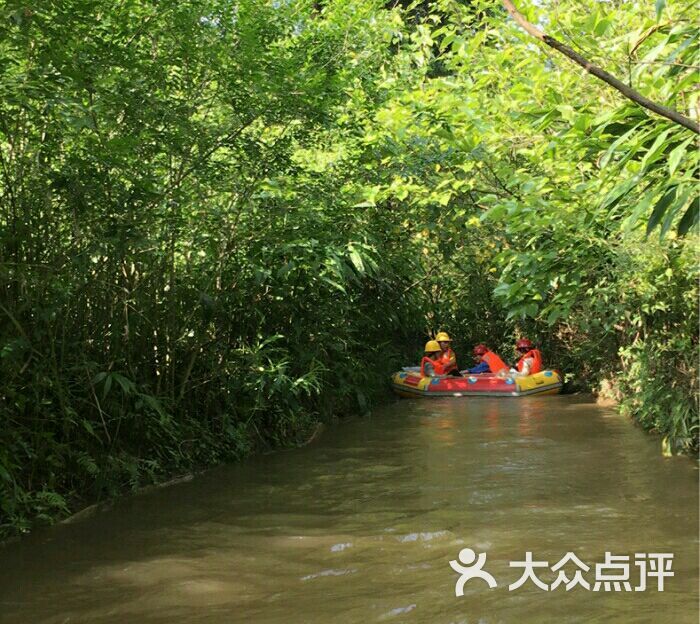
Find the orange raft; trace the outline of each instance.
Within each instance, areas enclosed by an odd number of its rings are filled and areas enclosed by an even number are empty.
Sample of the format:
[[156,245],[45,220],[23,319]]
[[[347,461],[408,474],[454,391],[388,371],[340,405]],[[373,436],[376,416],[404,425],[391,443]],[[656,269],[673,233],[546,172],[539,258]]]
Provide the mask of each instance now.
[[463,377],[444,376],[436,377],[422,377],[418,371],[410,370],[405,370],[395,373],[392,377],[392,389],[399,395],[405,397],[452,397],[475,396],[508,397],[519,397],[537,394],[560,394],[563,384],[562,380],[558,371],[548,370],[524,377],[505,377],[489,374],[470,375],[466,372]]

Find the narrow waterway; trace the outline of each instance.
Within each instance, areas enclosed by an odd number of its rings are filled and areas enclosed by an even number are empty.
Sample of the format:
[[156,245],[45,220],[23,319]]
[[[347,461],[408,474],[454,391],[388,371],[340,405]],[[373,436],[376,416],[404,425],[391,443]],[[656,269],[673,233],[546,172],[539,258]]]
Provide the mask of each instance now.
[[[658,439],[644,434],[627,419],[593,404],[588,397],[536,397],[519,399],[444,399],[399,401],[368,417],[328,428],[319,441],[304,448],[257,457],[238,465],[216,469],[185,483],[122,500],[110,510],[81,521],[44,530],[0,550],[0,622],[23,624],[113,624],[397,622],[492,624],[698,622],[698,498],[696,465],[688,459],[660,457]],[[634,553],[673,553],[673,577],[664,578],[664,592],[657,591],[657,578],[649,578],[646,591],[593,591],[596,563],[603,563],[606,552],[631,556],[631,587],[639,585],[639,567],[634,565]],[[592,587],[544,591],[529,581],[511,592],[507,586],[520,578],[523,569],[508,565],[525,559],[526,550],[552,567],[570,551],[592,569],[583,575]],[[499,583],[493,590],[477,578],[466,583],[463,597],[455,597],[456,574],[448,563],[467,547],[487,556],[484,568]],[[558,574],[538,567],[538,577],[550,584]],[[567,576],[572,579],[576,568],[568,564]]]

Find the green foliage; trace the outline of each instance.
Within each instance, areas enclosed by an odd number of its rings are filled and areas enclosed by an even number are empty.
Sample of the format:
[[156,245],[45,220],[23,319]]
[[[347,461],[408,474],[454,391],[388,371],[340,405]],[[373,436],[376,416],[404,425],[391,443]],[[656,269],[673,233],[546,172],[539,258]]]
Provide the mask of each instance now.
[[[421,330],[412,313],[420,306],[418,298],[398,298],[409,251],[390,245],[382,216],[355,209],[358,131],[343,118],[348,97],[367,103],[377,97],[375,74],[391,60],[390,40],[403,28],[399,15],[369,2],[329,2],[319,16],[310,2],[218,1],[131,3],[122,6],[73,0],[30,8],[12,2],[3,9],[0,43],[0,410],[5,424],[0,432],[0,494],[3,534],[64,513],[82,501],[99,499],[197,466],[235,459],[257,448],[304,441],[318,419],[366,409],[384,390],[384,375],[403,359],[395,346]],[[368,366],[382,348],[385,369]]]
[[[669,434],[676,448],[697,448],[697,293],[692,251],[697,247],[698,203],[698,152],[694,134],[617,97],[613,91],[561,57],[553,58],[499,11],[481,13],[479,22],[454,4],[432,28],[432,41],[439,41],[440,77],[418,70],[413,84],[391,80],[392,96],[378,111],[368,139],[384,175],[372,193],[389,207],[400,205],[405,228],[425,244],[426,267],[440,267],[420,285],[430,289],[439,326],[457,329],[472,342],[483,339],[509,350],[513,333],[527,333],[543,346],[548,360],[585,385],[594,387],[603,377],[612,377],[636,400],[624,402],[644,425]],[[543,19],[549,33],[580,50],[595,63],[624,78],[646,96],[697,118],[698,30],[689,10],[680,4],[650,6],[567,2],[555,5],[519,6],[534,23]],[[678,376],[656,375],[660,353],[688,364]],[[425,65],[417,60],[418,46],[406,49],[406,64]],[[472,3],[486,9],[494,4]]]

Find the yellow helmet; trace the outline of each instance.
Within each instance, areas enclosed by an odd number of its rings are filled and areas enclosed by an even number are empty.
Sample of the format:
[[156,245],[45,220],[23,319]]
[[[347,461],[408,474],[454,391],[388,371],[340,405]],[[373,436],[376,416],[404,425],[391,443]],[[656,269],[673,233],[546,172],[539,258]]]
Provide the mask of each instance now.
[[441,349],[437,341],[433,340],[429,340],[425,345],[425,349],[423,350],[427,353],[437,352],[441,351]]
[[438,342],[451,342],[451,339],[447,333],[443,331],[441,331],[436,335],[435,340]]

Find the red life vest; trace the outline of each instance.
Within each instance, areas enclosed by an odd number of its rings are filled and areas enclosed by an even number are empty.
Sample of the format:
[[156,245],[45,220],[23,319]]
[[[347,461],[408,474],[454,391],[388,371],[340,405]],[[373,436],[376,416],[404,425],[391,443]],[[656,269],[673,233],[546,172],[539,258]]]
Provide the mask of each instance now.
[[532,357],[533,361],[530,368],[530,374],[534,374],[542,371],[543,369],[542,359],[541,352],[536,349],[532,349],[523,355],[516,365],[517,371],[522,372],[524,365],[525,360]]
[[425,366],[428,363],[432,365],[434,370],[435,375],[444,375],[444,369],[442,364],[439,359],[433,360],[426,356],[424,356],[421,362],[420,372],[421,376],[425,377],[430,375],[426,375]]
[[457,369],[456,359],[456,355],[452,349],[448,347],[448,349],[442,352],[439,361],[443,369],[443,374],[447,374],[453,370]]
[[508,367],[499,356],[495,353],[491,351],[487,351],[482,357],[483,361],[486,361],[489,366],[490,372],[494,374],[498,373],[501,369],[508,369]]

